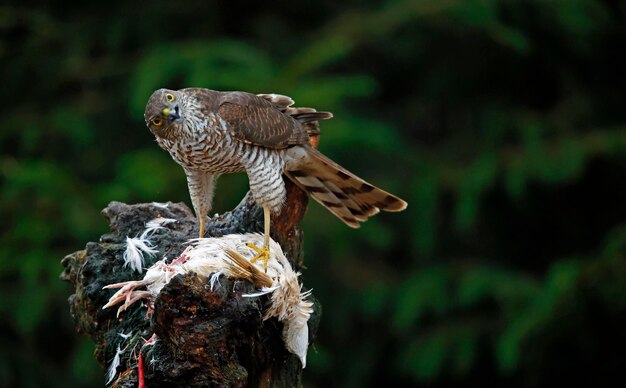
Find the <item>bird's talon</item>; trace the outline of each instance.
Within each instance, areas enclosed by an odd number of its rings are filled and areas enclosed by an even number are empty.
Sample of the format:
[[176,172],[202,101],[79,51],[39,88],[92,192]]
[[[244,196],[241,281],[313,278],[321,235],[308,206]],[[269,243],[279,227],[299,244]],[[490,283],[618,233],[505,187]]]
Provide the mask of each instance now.
[[247,246],[255,251],[257,255],[249,261],[252,263],[254,263],[260,260],[264,261],[263,262],[263,268],[267,270],[267,265],[269,258],[269,249],[268,247],[260,248],[255,245],[252,243],[248,243]]
[[[258,254],[261,254],[263,250],[263,249],[256,246],[255,244],[251,243],[247,243],[247,246],[252,249]],[[255,260],[254,258],[253,260]]]

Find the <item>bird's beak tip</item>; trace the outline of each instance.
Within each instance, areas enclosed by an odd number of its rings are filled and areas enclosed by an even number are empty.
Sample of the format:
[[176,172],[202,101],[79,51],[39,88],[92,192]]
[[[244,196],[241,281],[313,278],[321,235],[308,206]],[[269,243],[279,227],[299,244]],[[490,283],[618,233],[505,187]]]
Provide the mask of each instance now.
[[170,120],[176,120],[180,118],[181,116],[179,113],[178,107],[173,108],[175,109],[165,108],[162,111],[163,116],[169,119]]

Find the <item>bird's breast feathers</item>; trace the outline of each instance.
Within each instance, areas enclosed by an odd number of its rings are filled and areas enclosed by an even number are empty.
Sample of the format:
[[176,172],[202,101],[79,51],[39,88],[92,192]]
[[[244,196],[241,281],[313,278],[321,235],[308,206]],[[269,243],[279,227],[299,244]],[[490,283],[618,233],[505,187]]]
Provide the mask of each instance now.
[[[239,156],[243,155],[241,148],[244,144],[234,139],[228,129],[226,123],[215,114],[209,113],[204,123],[195,120],[196,125],[192,126],[193,131],[185,131],[185,135],[174,139],[157,139],[160,146],[167,151],[177,163],[186,168],[201,170],[214,173],[221,173],[240,172],[244,170]],[[200,123],[204,127],[199,127]]]

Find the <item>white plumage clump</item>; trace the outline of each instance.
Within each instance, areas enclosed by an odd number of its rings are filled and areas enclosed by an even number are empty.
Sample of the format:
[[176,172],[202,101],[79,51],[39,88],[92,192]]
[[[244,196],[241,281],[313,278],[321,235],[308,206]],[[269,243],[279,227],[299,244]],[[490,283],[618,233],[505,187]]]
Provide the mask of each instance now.
[[142,233],[140,237],[142,239],[147,239],[152,236],[154,232],[160,229],[165,229],[165,226],[174,223],[178,220],[171,218],[162,217],[158,217],[148,222],[145,225],[145,229]]
[[140,273],[143,271],[144,255],[154,256],[158,251],[150,240],[150,238],[156,230],[163,229],[167,225],[176,222],[177,220],[170,218],[158,217],[144,224],[146,228],[139,237],[126,237],[126,249],[123,256],[124,262],[124,268],[129,267],[133,270]]
[[153,256],[158,252],[147,238],[133,237],[134,238],[126,237],[126,249],[123,256],[124,262],[124,268],[128,266],[133,270],[142,273],[143,267],[144,253]]
[[[104,288],[120,288],[103,308],[107,308],[124,301],[118,310],[118,315],[136,301],[145,298],[154,299],[165,285],[176,275],[191,272],[208,278],[211,289],[219,285],[219,277],[224,276],[234,279],[249,280],[259,289],[258,293],[242,295],[246,297],[255,297],[266,294],[271,294],[271,305],[264,315],[264,319],[275,317],[284,324],[283,337],[287,349],[298,356],[305,368],[308,343],[308,329],[307,322],[312,312],[312,303],[306,300],[311,291],[302,292],[298,278],[299,274],[294,271],[278,243],[270,239],[270,257],[265,273],[261,262],[251,263],[250,261],[257,253],[246,245],[251,243],[257,246],[263,246],[263,236],[258,234],[233,234],[217,238],[203,238],[191,240],[190,245],[180,256],[169,264],[165,264],[165,259],[158,262],[148,269],[142,280],[119,283],[110,285]],[[136,290],[145,286],[146,290]]]
[[107,378],[106,385],[110,384],[113,380],[117,374],[117,369],[121,362],[121,358],[120,357],[123,352],[123,350],[121,349],[119,344],[118,344],[115,355],[109,366],[108,370],[107,371]]

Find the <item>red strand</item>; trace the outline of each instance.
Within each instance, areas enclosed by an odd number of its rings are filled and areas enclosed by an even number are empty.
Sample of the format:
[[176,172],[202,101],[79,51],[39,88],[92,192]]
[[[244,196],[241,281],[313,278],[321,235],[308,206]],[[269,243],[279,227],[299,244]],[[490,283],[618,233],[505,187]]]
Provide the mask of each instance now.
[[138,388],[145,388],[144,368],[143,361],[143,356],[140,350],[138,357]]

